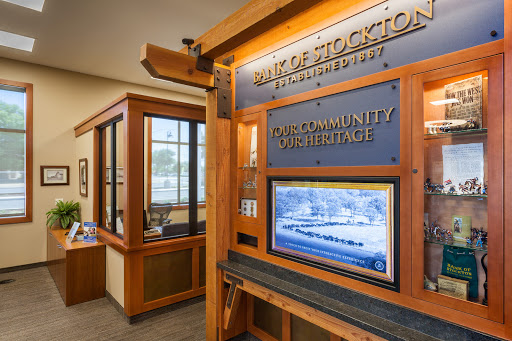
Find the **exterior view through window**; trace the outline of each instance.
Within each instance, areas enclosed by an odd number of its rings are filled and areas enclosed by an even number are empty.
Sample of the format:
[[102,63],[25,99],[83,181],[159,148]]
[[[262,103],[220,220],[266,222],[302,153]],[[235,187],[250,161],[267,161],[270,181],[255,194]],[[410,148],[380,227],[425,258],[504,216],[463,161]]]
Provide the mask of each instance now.
[[0,181],[0,219],[14,217],[27,216],[26,207],[27,194],[26,171],[27,166],[26,135],[26,88],[7,85],[0,83]]

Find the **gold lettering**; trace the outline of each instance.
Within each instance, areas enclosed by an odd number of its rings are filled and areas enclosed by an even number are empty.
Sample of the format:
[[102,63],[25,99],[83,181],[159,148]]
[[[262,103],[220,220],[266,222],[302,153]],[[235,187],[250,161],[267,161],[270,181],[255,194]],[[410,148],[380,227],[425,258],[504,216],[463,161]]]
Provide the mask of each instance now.
[[390,116],[392,112],[392,111],[396,108],[392,107],[389,109],[389,113],[388,111],[385,110],[387,109],[381,109],[385,112],[386,116],[386,122],[389,122],[390,120]]
[[343,58],[342,60],[341,58],[341,63],[342,67],[346,67],[348,64],[348,60],[347,58]]
[[285,139],[281,139],[279,142],[279,147],[282,149],[286,148],[286,141]]
[[320,141],[322,136],[322,134],[316,134],[315,137],[315,143],[318,147],[319,146],[321,145]]
[[414,11],[414,21],[413,25],[415,26],[421,23],[418,20],[418,13],[430,19],[433,19],[433,0],[428,0],[428,2],[430,6],[430,11],[428,12],[422,9],[415,6]]
[[318,66],[316,69],[316,71],[317,75],[321,75],[323,71],[323,70],[322,66]]
[[362,44],[366,44],[367,42],[367,38],[371,40],[376,40],[378,39],[374,37],[369,34],[369,33],[375,24],[372,24],[368,27],[364,27],[361,32],[362,40]]
[[[409,25],[411,18],[410,13],[406,11],[401,11],[394,16],[391,21],[391,29],[395,31],[400,31],[407,27]],[[400,15],[404,15],[406,19],[406,21],[404,25],[402,27],[398,28],[396,25],[396,21],[399,16],[402,16]]]
[[305,60],[306,60],[309,58],[307,57],[308,51],[307,51],[300,53],[300,59],[301,61],[300,66],[304,66],[305,64]]
[[282,131],[283,132],[281,127],[276,127],[274,131],[275,132],[275,136],[278,137],[280,137],[282,135]]
[[275,81],[274,83],[274,87],[277,88],[279,88],[279,81]]
[[304,79],[304,72],[303,74],[302,72],[298,74],[298,78],[300,82],[301,81]]
[[277,66],[278,68],[278,75],[282,74],[280,73],[284,73],[287,71],[283,68],[283,64],[287,61],[285,60],[283,60],[279,62]]
[[[341,134],[344,132],[342,131],[340,132],[334,132],[333,134],[337,135],[337,143],[340,144],[341,142]],[[334,136],[333,138],[333,144],[334,142]]]
[[275,128],[269,128],[271,133],[271,138],[275,137],[274,136],[274,134]]
[[297,78],[296,75],[293,75],[291,79],[291,83],[297,82]]
[[335,70],[339,69],[339,60],[335,60],[333,63],[333,70]]
[[288,126],[284,126],[283,129],[283,134],[284,136],[288,136],[290,133],[290,125],[286,125]]
[[[351,115],[347,115],[349,116],[342,116],[342,124],[344,128],[349,127],[351,124]],[[345,122],[345,118],[348,118],[348,123]]]
[[[298,55],[294,55],[290,60],[289,62],[289,66],[291,69],[295,69],[299,67],[301,63],[300,58]],[[294,67],[294,59],[298,60],[297,61],[296,65]]]
[[[308,131],[311,132],[315,132],[317,128],[317,123],[314,121],[310,121],[308,124]],[[311,127],[312,123],[314,128],[311,128]]]
[[307,135],[306,138],[306,147],[310,146],[314,146],[313,136],[311,135]]
[[329,129],[341,128],[340,124],[340,120],[339,115],[336,119],[336,121],[333,120],[333,118],[330,118],[330,122]]
[[268,67],[268,78],[272,77],[271,76],[271,74],[274,76],[276,76],[276,71],[277,63],[276,63],[272,66],[274,67]]
[[[307,122],[302,122],[304,123],[301,123],[300,127],[300,131],[303,133],[307,133]],[[306,126],[306,129],[303,129],[304,126]]]
[[324,70],[325,74],[326,72],[330,72],[331,70],[331,65],[332,64],[328,63],[324,65]]
[[[345,40],[343,37],[339,37],[335,39],[334,39],[331,45],[331,50],[334,54],[338,54],[342,52],[345,48],[346,44]],[[341,42],[341,48],[337,50],[336,47],[337,42]]]
[[293,135],[297,134],[297,126],[294,124],[292,124],[291,127],[291,135]]
[[316,46],[313,51],[313,52],[315,55],[314,59],[312,60],[315,62],[319,60],[320,58],[320,53],[318,51],[319,48],[320,50],[321,46]]
[[349,142],[353,142],[351,138],[350,133],[347,131],[346,130],[342,143],[346,143],[345,142],[348,138]]
[[326,119],[322,122],[320,119],[318,122],[318,129],[319,131],[327,129],[329,129],[329,127],[328,120]]
[[356,126],[356,120],[361,124],[359,125],[363,125],[364,119],[363,117],[364,113],[361,113],[359,118],[356,114],[353,114],[353,124],[351,125]]
[[301,137],[295,137],[295,143],[296,147],[303,147],[302,143],[301,142]]
[[329,143],[329,134],[325,133],[322,136],[322,145],[326,145],[326,144],[328,145],[332,143]]
[[373,136],[373,128],[367,128],[365,129],[366,135],[366,136],[365,140],[368,141],[372,141],[373,139],[372,134]]
[[347,39],[346,43],[348,47],[354,48],[360,45],[361,44],[360,40],[357,44],[353,44],[351,38],[352,40],[352,36],[356,34],[360,34],[360,30],[358,30],[350,33]]
[[381,34],[381,38],[388,36],[387,30],[386,21],[391,21],[392,18],[390,17],[384,19],[379,22],[375,23],[378,25],[381,25],[382,32]]
[[[353,136],[353,140],[356,142],[362,142],[363,138],[363,130],[361,129],[356,129],[355,131],[354,129],[352,136]],[[360,135],[356,136],[357,133],[360,133]]]
[[260,81],[261,77],[262,76],[260,76],[258,71],[257,71],[255,72],[254,73],[254,83],[258,83]]

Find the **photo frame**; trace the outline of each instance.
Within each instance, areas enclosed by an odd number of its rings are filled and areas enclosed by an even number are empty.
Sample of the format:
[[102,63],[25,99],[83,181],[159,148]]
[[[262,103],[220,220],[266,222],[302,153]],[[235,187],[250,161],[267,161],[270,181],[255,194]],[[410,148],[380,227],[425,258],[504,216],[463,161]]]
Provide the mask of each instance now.
[[79,159],[79,183],[80,195],[84,197],[88,197],[88,162],[87,158],[81,158],[83,159]]
[[331,177],[268,177],[268,192],[267,253],[392,290],[399,291],[399,179],[395,177],[367,177],[363,178]]
[[68,185],[69,185],[69,166],[40,166],[41,187],[42,186]]
[[[116,183],[118,184],[122,184],[124,179],[124,168],[122,167],[116,167]],[[111,182],[110,177],[111,171],[111,167],[109,166],[110,167],[106,167],[106,174],[105,172],[106,179],[106,184],[110,184]]]

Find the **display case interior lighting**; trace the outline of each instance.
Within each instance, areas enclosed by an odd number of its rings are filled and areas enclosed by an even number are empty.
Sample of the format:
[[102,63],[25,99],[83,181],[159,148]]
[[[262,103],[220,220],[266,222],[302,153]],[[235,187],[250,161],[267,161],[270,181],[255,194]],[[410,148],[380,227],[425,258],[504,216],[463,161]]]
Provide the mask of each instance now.
[[436,105],[436,106],[448,104],[455,103],[459,103],[459,100],[457,99],[444,99],[446,100],[441,100],[430,102],[432,105]]
[[3,31],[0,31],[0,45],[2,45],[11,48],[32,52],[35,39],[12,33]]
[[42,12],[43,6],[44,6],[45,0],[0,0],[2,1],[14,4],[37,11]]

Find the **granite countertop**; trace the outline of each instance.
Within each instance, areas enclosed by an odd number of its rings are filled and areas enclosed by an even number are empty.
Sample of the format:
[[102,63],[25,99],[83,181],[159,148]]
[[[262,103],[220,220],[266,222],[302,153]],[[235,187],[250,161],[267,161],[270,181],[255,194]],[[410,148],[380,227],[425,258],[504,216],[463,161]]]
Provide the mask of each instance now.
[[482,341],[498,339],[404,307],[378,299],[356,291],[328,282],[248,256],[229,250],[228,260],[218,263],[218,267],[225,271],[318,310],[361,329],[388,340],[409,340],[413,341],[448,340],[475,340]]

